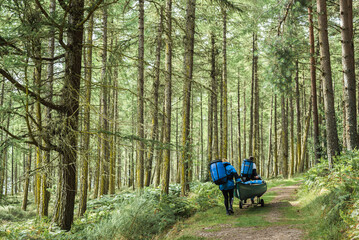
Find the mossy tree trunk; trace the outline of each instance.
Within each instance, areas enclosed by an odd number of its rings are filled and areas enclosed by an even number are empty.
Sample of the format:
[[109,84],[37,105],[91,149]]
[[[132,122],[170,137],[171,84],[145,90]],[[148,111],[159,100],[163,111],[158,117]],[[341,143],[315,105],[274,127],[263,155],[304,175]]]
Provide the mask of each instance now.
[[241,124],[240,118],[241,120],[240,107],[240,97],[241,99],[240,90],[240,71],[238,67],[238,74],[237,91],[237,105],[238,103],[237,112],[238,136],[238,156],[237,160],[239,168],[241,167],[241,161],[242,157],[241,152],[242,145],[241,144]]
[[311,83],[311,87],[312,101],[311,101],[313,112],[313,127],[314,133],[313,137],[315,153],[315,159],[316,163],[318,163],[321,153],[321,151],[319,139],[319,130],[318,107],[317,93],[316,74],[316,70],[315,47],[314,32],[313,15],[312,6],[310,3],[308,7],[309,28],[309,32],[310,54],[310,65]]
[[80,217],[84,214],[87,208],[87,199],[89,183],[88,180],[89,167],[90,157],[90,122],[91,118],[90,114],[91,102],[91,97],[92,75],[92,56],[93,34],[94,20],[94,16],[92,15],[89,20],[87,35],[87,42],[85,68],[85,89],[84,112],[84,133],[85,133],[84,137],[83,156],[81,181],[80,186],[80,190],[79,211],[78,213]]
[[183,197],[186,193],[186,190],[189,190],[189,185],[187,176],[189,171],[188,166],[190,159],[190,121],[191,99],[192,78],[193,74],[193,62],[194,44],[195,22],[195,18],[196,0],[187,0],[186,21],[186,30],[184,44],[184,81],[183,92],[184,96],[183,101],[182,128],[182,144],[183,149],[181,159],[182,170],[181,177],[181,194]]
[[109,128],[109,109],[108,96],[109,92],[108,87],[108,79],[109,79],[107,71],[108,71],[107,67],[108,63],[107,57],[108,45],[108,29],[107,31],[108,20],[107,5],[102,8],[103,12],[102,19],[102,34],[103,32],[102,41],[102,48],[101,61],[102,59],[101,68],[101,85],[102,83],[101,102],[101,128],[103,132],[101,134],[101,150],[100,171],[100,175],[99,196],[103,195],[108,194],[109,188],[109,169],[110,147],[110,142],[108,134]]
[[286,178],[288,177],[288,127],[287,123],[288,123],[287,111],[288,107],[285,98],[284,94],[282,92],[281,101],[281,153],[282,171],[283,177]]
[[[171,137],[171,117],[172,91],[172,31],[172,0],[167,0],[166,3],[165,13],[166,17],[166,42],[165,73],[165,97],[164,106],[163,129],[162,134],[163,136],[165,149],[164,150],[163,164],[162,181],[162,193],[167,194],[169,193],[170,163],[170,155],[171,151],[170,147]],[[184,181],[183,173],[182,172],[181,181]],[[158,168],[158,176],[160,176],[160,168]]]
[[277,128],[277,97],[275,94],[274,101],[274,154],[273,169],[273,173],[274,177],[277,177],[278,173],[278,141],[277,133],[278,129]]
[[62,155],[62,186],[61,203],[58,222],[61,229],[70,230],[73,221],[76,187],[76,164],[78,144],[77,143],[78,120],[79,108],[79,97],[81,77],[82,50],[83,36],[83,26],[84,0],[73,0],[68,7],[69,8],[68,19],[67,44],[65,59],[65,80],[62,97],[64,109],[64,119],[65,125],[63,129],[63,135],[64,139],[61,143]]
[[227,158],[228,156],[228,103],[227,82],[227,10],[224,8],[222,8],[223,30],[223,44],[222,53],[223,55],[222,76],[223,100],[222,98],[223,104],[222,103],[223,118],[223,133],[222,152],[221,157],[223,158]]
[[152,173],[152,165],[154,154],[155,149],[154,148],[156,139],[158,138],[158,124],[159,102],[159,97],[160,75],[161,53],[162,42],[163,24],[163,15],[161,10],[159,18],[159,23],[157,32],[156,45],[156,53],[155,72],[155,76],[153,82],[153,95],[154,107],[152,115],[152,131],[151,136],[152,142],[149,149],[146,164],[145,181],[144,185],[149,187]]
[[267,165],[266,178],[269,178],[270,174],[270,170],[272,155],[272,131],[273,109],[273,95],[271,99],[270,117],[269,128],[268,149]]
[[145,148],[144,139],[144,0],[139,0],[139,10],[138,8],[139,13],[138,34],[139,38],[138,45],[138,68],[137,91],[138,96],[137,103],[137,134],[140,139],[137,143],[137,155],[136,153],[137,161],[137,186],[140,190],[144,185],[144,152]]

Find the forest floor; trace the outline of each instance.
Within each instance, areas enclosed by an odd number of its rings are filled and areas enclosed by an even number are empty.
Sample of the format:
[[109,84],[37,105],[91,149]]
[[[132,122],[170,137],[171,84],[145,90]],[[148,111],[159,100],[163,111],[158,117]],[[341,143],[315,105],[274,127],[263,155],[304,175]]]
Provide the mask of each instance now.
[[245,205],[242,210],[238,208],[239,199],[235,199],[234,204],[234,214],[230,216],[226,216],[224,206],[215,207],[205,212],[201,212],[188,219],[183,222],[177,224],[164,236],[159,237],[159,239],[175,239],[179,240],[202,239],[263,239],[280,240],[289,239],[293,240],[308,239],[306,230],[309,223],[301,210],[300,202],[296,193],[301,183],[295,180],[289,181],[288,180],[277,186],[271,186],[268,183],[269,189],[263,197],[265,203],[264,207],[259,206],[251,206]]

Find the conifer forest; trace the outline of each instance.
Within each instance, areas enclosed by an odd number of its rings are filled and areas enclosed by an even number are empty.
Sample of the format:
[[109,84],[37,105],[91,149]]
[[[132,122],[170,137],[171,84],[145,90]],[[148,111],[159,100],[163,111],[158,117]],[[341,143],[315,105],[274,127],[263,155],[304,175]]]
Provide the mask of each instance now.
[[[227,159],[239,174],[242,161],[253,155],[258,174],[267,182],[269,188],[292,181],[302,199],[298,213],[312,220],[292,223],[303,232],[292,239],[356,239],[359,235],[359,138],[358,127],[359,99],[359,58],[359,0],[83,0],[0,0],[0,238],[9,239],[213,239],[206,232],[195,235],[175,235],[176,228],[186,229],[186,223],[200,214],[219,215],[226,221],[221,191],[212,182],[209,165],[213,159]],[[266,210],[270,211],[276,198],[268,191]],[[251,207],[240,211],[236,202],[236,217],[251,213]],[[315,222],[321,220],[320,230],[307,227],[307,223]],[[258,226],[254,219],[248,226]],[[319,211],[317,220],[312,213]]]

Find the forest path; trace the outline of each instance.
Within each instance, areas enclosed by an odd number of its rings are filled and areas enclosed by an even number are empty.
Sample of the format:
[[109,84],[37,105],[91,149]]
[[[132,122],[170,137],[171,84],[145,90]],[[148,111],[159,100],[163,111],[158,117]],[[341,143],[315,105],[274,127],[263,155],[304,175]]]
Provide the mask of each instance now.
[[184,222],[179,226],[175,227],[167,236],[167,239],[179,239],[183,240],[198,239],[223,239],[227,240],[234,239],[261,239],[282,240],[286,239],[296,240],[305,239],[306,233],[304,229],[306,224],[305,219],[301,214],[300,206],[298,201],[296,192],[299,187],[299,183],[286,183],[269,189],[263,197],[265,203],[265,207],[257,206],[245,206],[240,210],[238,205],[239,200],[235,199],[234,214],[230,216],[225,215],[224,207],[220,206],[209,210],[203,213],[199,213]]

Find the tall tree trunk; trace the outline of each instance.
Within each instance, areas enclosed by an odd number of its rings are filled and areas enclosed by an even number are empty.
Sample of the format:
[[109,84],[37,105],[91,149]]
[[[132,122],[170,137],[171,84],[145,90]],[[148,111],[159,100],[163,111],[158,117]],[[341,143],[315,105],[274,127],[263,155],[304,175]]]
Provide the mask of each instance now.
[[320,51],[321,57],[321,62],[322,76],[324,84],[324,98],[325,114],[326,122],[327,144],[327,148],[328,160],[329,168],[332,168],[333,162],[333,157],[339,153],[339,143],[337,130],[335,113],[334,104],[334,94],[332,81],[332,77],[329,46],[328,33],[327,13],[326,4],[326,0],[317,0],[317,5],[319,28]]
[[[0,199],[2,199],[4,187],[5,175],[5,170],[4,165],[5,167],[5,162],[6,161],[2,160],[0,163]],[[1,90],[0,103],[0,107],[4,107],[5,88],[5,76],[3,79]],[[4,131],[0,131],[0,141],[3,142],[4,138]],[[26,109],[27,109],[26,113],[28,116],[28,97],[27,95],[26,102]],[[27,64],[25,67],[25,80],[27,83]],[[0,151],[0,154],[1,158],[4,159],[3,156],[5,148]],[[2,124],[4,120],[4,116],[0,116],[0,120]]]
[[194,42],[195,18],[196,0],[187,0],[186,21],[186,32],[184,44],[184,77],[185,75],[183,92],[184,92],[183,106],[182,127],[182,142],[183,150],[181,158],[182,167],[181,182],[181,195],[184,196],[189,186],[188,179],[185,178],[186,172],[190,169],[186,169],[186,165],[190,160],[190,154],[189,150],[190,138],[189,140],[190,132],[190,110],[191,90],[193,71],[193,60]]
[[303,146],[302,151],[301,158],[299,162],[299,172],[303,172],[304,171],[305,163],[306,148],[308,135],[309,131],[310,123],[311,113],[311,109],[312,105],[310,105],[310,106],[307,117],[306,117],[304,133],[303,140]]
[[152,142],[148,151],[148,155],[146,163],[145,182],[145,186],[149,186],[152,172],[152,164],[154,153],[154,148],[158,133],[158,118],[159,102],[158,104],[159,98],[160,75],[161,54],[162,40],[162,35],[163,29],[162,25],[163,17],[162,10],[159,17],[159,22],[157,36],[156,58],[155,67],[155,77],[153,83],[153,95],[154,107],[152,119],[152,123],[153,123],[151,136]]
[[219,159],[219,147],[218,118],[218,99],[217,84],[218,86],[216,75],[216,50],[215,41],[216,39],[214,34],[212,31],[211,36],[211,80],[212,78],[211,85],[211,90],[212,88],[211,95],[211,104],[213,108],[213,158],[215,159]]
[[[247,114],[246,116],[247,109],[246,104],[246,87],[244,83],[243,86],[243,151],[242,151],[244,156],[242,157],[245,158],[247,152],[246,148],[247,150],[247,141],[246,132],[247,134],[246,118]],[[244,82],[245,84],[245,81]]]
[[295,159],[294,134],[294,112],[293,99],[294,98],[290,97],[290,135],[291,153],[290,171],[290,177],[294,177],[293,176],[295,172],[294,169],[295,163]]
[[270,116],[269,131],[269,135],[268,151],[267,166],[267,171],[266,178],[269,178],[270,174],[270,171],[271,161],[270,161],[272,157],[272,128],[273,110],[273,97],[272,95],[271,104]]
[[[165,73],[165,90],[164,113],[165,115],[163,123],[164,125],[163,131],[165,147],[163,161],[164,171],[162,174],[162,193],[168,194],[169,192],[170,165],[170,156],[171,150],[170,151],[171,134],[171,114],[172,108],[171,110],[172,98],[172,0],[167,0],[166,3],[165,16],[166,14],[166,44]],[[183,173],[182,174],[182,178],[184,178]]]
[[[34,39],[32,44],[33,48],[33,55],[37,58],[34,62],[35,66],[34,71],[34,85],[36,86],[36,90],[37,96],[35,105],[36,121],[37,130],[40,134],[42,131],[42,110],[40,100],[42,80],[41,81],[42,68],[41,53],[42,55],[41,48],[41,43],[39,39]],[[42,172],[39,170],[42,168],[43,152],[40,148],[40,145],[42,145],[42,135],[39,135],[36,140],[37,144],[36,151],[36,178],[35,199],[37,210],[38,215],[43,216],[41,209],[42,202],[41,201],[41,188]],[[33,29],[34,32],[38,29]]]
[[61,229],[70,230],[73,220],[75,199],[76,187],[76,175],[77,143],[78,118],[79,110],[79,98],[81,75],[82,52],[83,32],[83,24],[81,24],[83,20],[84,4],[84,0],[72,0],[69,4],[67,41],[68,47],[66,50],[65,59],[65,81],[62,99],[64,104],[65,114],[65,125],[63,131],[64,138],[61,143],[63,159],[62,178],[62,189],[60,213],[58,223]]
[[82,166],[82,172],[80,188],[79,213],[78,211],[79,216],[83,216],[87,208],[88,182],[89,163],[90,157],[90,123],[91,119],[90,116],[91,98],[92,76],[92,55],[93,35],[94,19],[93,14],[90,18],[88,27],[87,40],[86,58],[85,67],[85,93],[84,120],[84,147],[83,145],[84,156]]
[[162,113],[163,111],[162,119],[162,123],[161,130],[159,138],[159,141],[161,145],[161,148],[157,157],[156,166],[156,174],[155,185],[156,187],[160,185],[161,176],[162,172],[161,166],[163,165],[163,155],[165,144],[164,146],[165,128],[165,117],[166,119],[165,110],[165,103],[163,104]]
[[250,119],[249,141],[248,144],[249,142],[248,156],[252,156],[253,154],[253,144],[254,126],[254,109],[255,99],[254,101],[255,95],[254,96],[255,90],[255,74],[256,50],[256,35],[257,34],[253,33],[253,37],[252,54],[252,73],[251,92]]
[[281,101],[281,155],[283,167],[282,172],[284,178],[287,178],[288,176],[288,128],[287,124],[288,120],[287,115],[287,105],[285,99],[284,94],[282,94]]
[[[101,134],[98,134],[97,139],[97,157],[95,166],[94,181],[94,190],[93,197],[96,198],[99,196],[100,179],[100,175],[101,157],[101,140]],[[102,117],[100,113],[99,115],[98,124],[98,128],[101,129],[102,123]],[[101,104],[102,106],[101,99],[100,100],[99,107],[101,110]]]
[[315,51],[314,30],[312,7],[310,3],[308,9],[309,27],[309,31],[310,53],[310,60],[311,86],[312,98],[313,120],[314,137],[315,159],[315,160],[317,164],[321,156],[321,151],[319,139],[319,123],[318,114],[317,97],[316,76],[316,66]]
[[32,153],[30,145],[28,145],[28,153],[26,162],[25,167],[26,165],[25,176],[25,180],[24,184],[23,195],[22,210],[25,211],[27,210],[28,200],[29,185],[30,181],[30,177],[31,165]]
[[[48,181],[48,176],[50,172],[50,168],[48,166],[50,162],[51,152],[47,151],[44,156],[44,166],[45,166],[42,178],[41,195],[41,215],[48,216],[48,212],[50,197],[50,192],[47,190],[50,188],[50,184]],[[49,62],[47,70],[47,90],[49,93],[49,101],[52,101],[53,95],[54,68],[54,62]],[[49,40],[48,48],[49,57],[54,59],[55,51],[55,32],[52,27],[50,31],[51,36]],[[50,5],[50,15],[54,16],[56,8],[56,0],[51,0]],[[52,116],[51,109],[47,107],[46,112],[46,122],[51,123]],[[51,137],[47,132],[46,135],[46,143],[48,143]],[[50,146],[47,144],[48,148]]]
[[198,173],[198,177],[200,176],[199,180],[203,180],[204,178],[203,174],[204,164],[204,149],[203,128],[203,97],[202,88],[200,91],[200,140],[201,156],[200,165],[200,175],[198,171],[197,175]]
[[358,139],[357,126],[356,92],[355,67],[354,59],[353,42],[352,34],[353,30],[351,28],[353,19],[349,15],[350,10],[348,2],[352,2],[352,0],[340,0],[341,35],[342,49],[342,61],[344,77],[344,85],[346,117],[346,129],[343,130],[347,132],[347,146],[348,150],[353,150],[359,147]]
[[275,94],[274,107],[274,157],[273,168],[274,176],[276,177],[278,173],[278,149],[277,126],[277,97]]
[[102,59],[101,76],[102,89],[101,102],[102,107],[101,109],[102,125],[101,129],[103,130],[101,142],[101,164],[100,168],[101,170],[100,179],[99,196],[103,195],[108,194],[109,186],[109,167],[110,149],[110,145],[109,136],[107,133],[109,130],[109,114],[108,109],[109,111],[108,102],[108,84],[107,63],[108,38],[108,29],[107,31],[108,19],[107,6],[104,6],[102,10],[103,10],[102,28],[103,35],[102,39],[103,43],[102,56],[101,54]]
[[254,107],[253,112],[254,116],[253,137],[253,150],[252,154],[256,158],[254,158],[257,163],[257,171],[260,172],[263,170],[259,169],[261,165],[260,162],[260,152],[259,154],[260,146],[260,135],[259,137],[260,132],[259,105],[260,107],[259,100],[259,90],[258,69],[258,63],[257,42],[257,35],[255,32],[254,39],[254,64],[253,68],[254,72]]
[[143,188],[144,184],[144,151],[145,147],[144,142],[144,0],[139,0],[139,24],[138,31],[139,29],[138,62],[138,80],[137,85],[138,99],[137,106],[138,104],[137,112],[138,110],[137,117],[137,134],[140,139],[137,143],[137,185],[139,189]]
[[296,156],[297,165],[296,163],[297,172],[299,165],[298,165],[300,158],[301,160],[301,148],[302,148],[301,144],[302,136],[301,137],[302,130],[301,121],[302,121],[301,117],[300,98],[300,89],[299,80],[299,73],[298,60],[296,60],[296,74],[295,78],[296,88],[296,103],[297,121],[297,144],[296,149],[297,147]]
[[222,48],[223,56],[222,78],[223,94],[223,133],[222,158],[227,158],[228,156],[228,112],[227,81],[227,29],[227,11],[226,9],[222,9],[223,19],[223,50]]
[[238,130],[238,158],[237,160],[239,169],[241,166],[241,161],[242,157],[241,152],[241,133],[240,118],[241,114],[240,116],[240,72],[238,67],[238,84],[237,93],[238,103],[237,112]]
[[[213,155],[216,159],[216,150],[214,144],[214,107],[215,109],[214,103],[215,105],[216,92],[214,92],[216,88],[216,82],[215,61],[215,37],[213,32],[211,32],[211,73],[210,71],[211,80],[210,84],[211,88],[211,92],[208,93],[208,127],[207,134],[208,132],[207,157],[207,162],[206,166],[208,166],[213,159]],[[206,173],[205,180],[208,181],[210,180],[209,170],[208,167],[207,167],[206,170],[205,175]]]
[[[123,183],[122,180],[122,151],[120,142],[120,138],[116,135],[114,136],[115,150],[116,154],[115,157],[115,161],[117,161],[117,179],[116,183],[118,189],[121,189]],[[119,83],[118,74],[118,70],[116,67],[114,72],[115,76],[114,83],[114,90],[115,94],[114,105],[114,131],[115,133],[119,132],[119,120],[118,122],[119,116],[119,94],[118,87]],[[116,44],[117,46],[117,42],[116,40]]]
[[[117,155],[115,144],[115,134],[108,136],[109,142],[109,159],[108,163],[109,168],[108,187],[108,194],[115,194],[116,180],[115,182],[116,174],[116,153]],[[114,116],[115,108],[114,110],[115,102],[115,82],[117,81],[117,77],[113,71],[112,72],[113,67],[109,66],[109,78],[110,80],[108,85],[110,86],[108,97],[109,109],[109,132],[115,133],[114,124],[115,121]],[[110,50],[111,54],[109,58],[110,64],[115,64],[114,56],[114,52],[115,52],[113,31],[111,31],[111,35]]]
[[179,149],[179,109],[177,106],[176,111],[176,183],[178,183],[179,184],[181,180],[181,168],[180,157],[181,153]]

